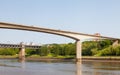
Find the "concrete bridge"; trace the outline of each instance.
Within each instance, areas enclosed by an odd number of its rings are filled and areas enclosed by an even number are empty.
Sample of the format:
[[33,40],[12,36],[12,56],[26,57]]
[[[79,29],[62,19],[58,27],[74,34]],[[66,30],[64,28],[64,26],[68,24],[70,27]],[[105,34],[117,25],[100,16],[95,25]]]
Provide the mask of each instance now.
[[20,60],[24,60],[25,58],[25,48],[32,49],[40,49],[42,47],[38,45],[25,45],[25,44],[21,42],[20,44],[6,44],[0,43],[0,48],[19,48],[19,58]]
[[94,35],[81,33],[74,32],[68,31],[58,30],[54,29],[44,28],[38,27],[28,26],[17,24],[8,23],[0,22],[0,28],[9,29],[11,29],[24,30],[29,31],[40,32],[52,34],[58,35],[70,38],[76,40],[76,57],[77,61],[80,61],[81,59],[81,55],[82,51],[81,53],[82,45],[81,47],[82,43],[81,40],[90,39],[108,39],[115,40],[119,40],[119,38],[115,38],[103,36]]

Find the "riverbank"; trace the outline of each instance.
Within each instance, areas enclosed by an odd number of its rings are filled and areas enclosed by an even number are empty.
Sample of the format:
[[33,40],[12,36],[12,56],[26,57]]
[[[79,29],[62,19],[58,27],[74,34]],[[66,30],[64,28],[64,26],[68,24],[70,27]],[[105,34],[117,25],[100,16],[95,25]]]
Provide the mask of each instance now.
[[[115,57],[111,56],[113,57],[109,56],[101,57],[87,56],[83,56],[82,59],[84,61],[120,61],[120,55],[119,57]],[[55,57],[51,58],[45,57],[41,57],[37,58],[33,57],[27,57],[26,60],[35,61],[76,61],[76,59],[74,58],[61,58]]]
[[97,57],[93,56],[83,56],[82,59],[87,60],[120,60],[120,56],[101,56]]
[[[67,57],[63,56],[53,57],[42,56],[44,57],[36,56],[28,56],[24,59],[32,61],[75,61],[75,57],[73,56],[65,56]],[[109,60],[116,61],[120,61],[120,56],[102,56],[98,57],[92,56],[82,56],[82,60],[106,60],[104,61]],[[18,59],[18,56],[16,55],[14,56],[0,56],[0,59]]]
[[18,55],[11,56],[9,55],[0,55],[0,59],[14,59],[18,58]]

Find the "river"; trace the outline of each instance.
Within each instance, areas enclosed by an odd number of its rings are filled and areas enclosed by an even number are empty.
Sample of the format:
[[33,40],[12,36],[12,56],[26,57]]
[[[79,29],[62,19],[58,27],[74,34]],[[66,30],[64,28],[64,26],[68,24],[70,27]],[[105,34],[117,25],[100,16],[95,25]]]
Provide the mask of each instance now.
[[68,61],[66,62],[47,62],[33,61],[19,62],[15,59],[0,59],[0,75],[120,75],[120,62],[111,61],[113,62],[105,61],[82,61],[82,63],[69,62]]

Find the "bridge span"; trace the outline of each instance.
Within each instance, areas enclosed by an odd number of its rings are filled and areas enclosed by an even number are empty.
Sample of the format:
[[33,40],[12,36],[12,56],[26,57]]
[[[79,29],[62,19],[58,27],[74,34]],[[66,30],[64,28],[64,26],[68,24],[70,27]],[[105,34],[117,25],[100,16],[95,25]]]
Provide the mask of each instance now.
[[29,31],[40,32],[52,34],[58,35],[70,38],[76,40],[76,57],[77,61],[81,61],[81,55],[82,51],[81,53],[82,47],[82,41],[80,40],[91,39],[107,39],[116,40],[120,40],[119,38],[108,37],[104,36],[100,36],[88,34],[74,32],[68,31],[59,30],[46,28],[38,27],[33,27],[32,25],[28,26],[17,24],[8,23],[0,22],[0,28],[9,29],[24,30]]
[[38,45],[30,45],[20,44],[8,44],[0,43],[0,48],[22,48],[22,45],[24,45],[25,48],[34,49],[40,49],[42,47]]

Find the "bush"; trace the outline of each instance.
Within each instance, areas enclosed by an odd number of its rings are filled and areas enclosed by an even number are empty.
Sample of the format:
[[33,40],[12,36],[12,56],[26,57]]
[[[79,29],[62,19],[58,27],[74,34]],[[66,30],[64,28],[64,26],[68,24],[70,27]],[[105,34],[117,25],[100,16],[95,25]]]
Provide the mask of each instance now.
[[0,51],[0,55],[14,55],[18,53],[18,49],[8,48],[1,48]]
[[104,56],[119,56],[120,54],[120,45],[115,47],[111,46],[110,46],[98,52],[99,53],[95,55]]

